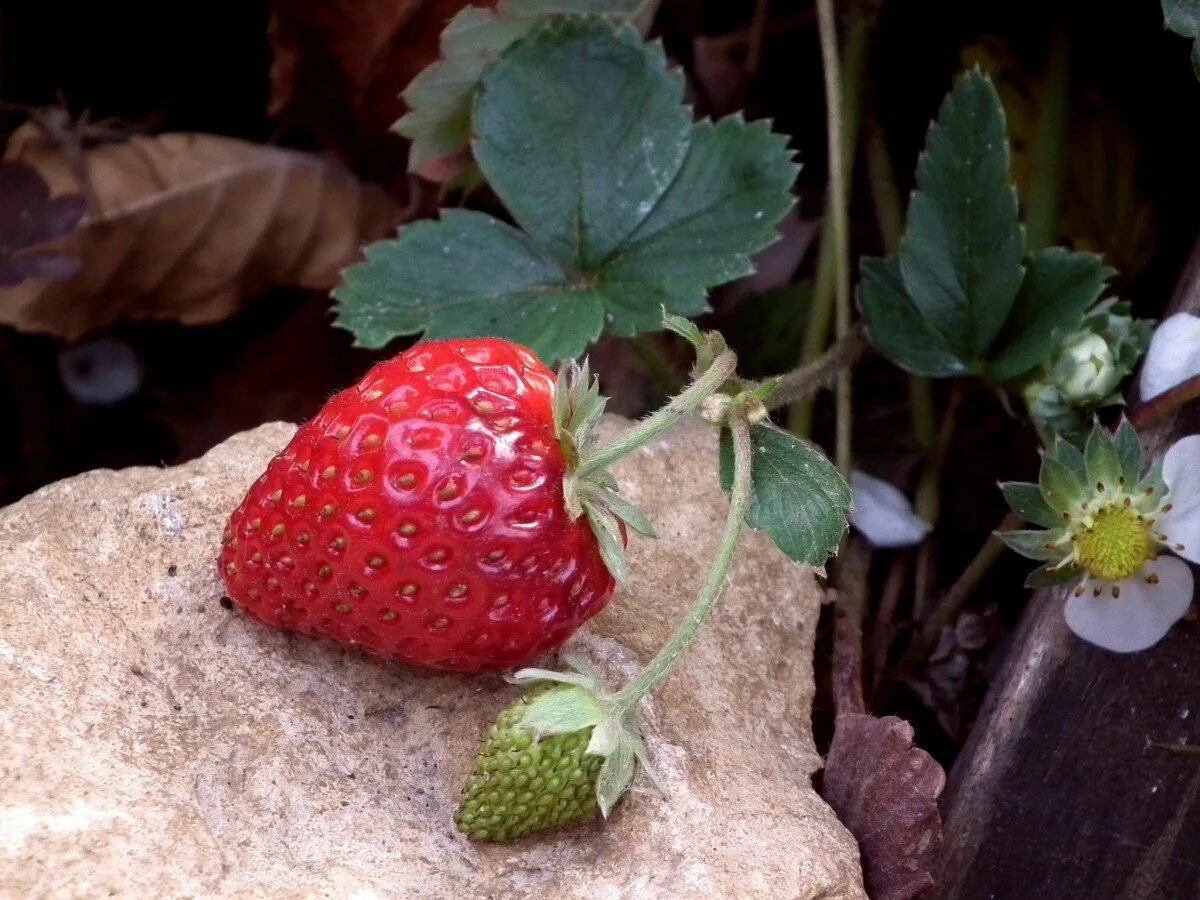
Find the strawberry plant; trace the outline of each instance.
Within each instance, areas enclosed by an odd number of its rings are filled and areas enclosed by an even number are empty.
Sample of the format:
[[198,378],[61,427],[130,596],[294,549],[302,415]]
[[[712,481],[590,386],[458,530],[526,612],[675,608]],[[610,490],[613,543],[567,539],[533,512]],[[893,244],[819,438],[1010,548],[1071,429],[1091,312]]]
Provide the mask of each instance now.
[[[793,560],[821,567],[842,542],[850,506],[850,366],[862,355],[862,333],[851,326],[845,171],[831,165],[825,272],[813,288],[810,328],[835,304],[839,339],[825,355],[790,373],[756,383],[738,375],[736,355],[717,332],[703,332],[686,318],[705,313],[710,289],[752,271],[752,257],[776,240],[797,171],[784,136],[739,116],[695,122],[661,47],[643,40],[648,7],[632,2],[510,0],[494,10],[464,8],[442,34],[442,58],[411,83],[398,130],[413,140],[410,168],[469,165],[502,204],[513,224],[483,212],[451,208],[370,247],[335,290],[338,324],[368,348],[417,334],[426,341],[379,365],[302,427],[231,517],[221,558],[229,592],[250,614],[271,625],[334,638],[410,664],[472,672],[519,667],[562,645],[630,577],[624,549],[630,531],[653,538],[653,524],[624,498],[607,468],[694,413],[719,428],[719,477],[730,503],[722,539],[694,606],[671,638],[635,679],[616,687],[568,653],[568,671],[523,667],[511,677],[530,691],[502,713],[480,749],[454,821],[474,840],[507,841],[613,810],[640,768],[651,774],[638,705],[668,673],[719,600],[744,526],[762,530]],[[1146,347],[1150,328],[1104,292],[1113,273],[1095,254],[1044,245],[1045,222],[1023,225],[1012,179],[1005,113],[991,79],[976,69],[958,79],[929,130],[905,224],[886,258],[863,258],[858,296],[866,337],[879,353],[914,376],[915,398],[926,378],[977,378],[1021,400],[1061,457],[1097,409],[1122,401],[1118,387]],[[676,397],[607,445],[595,432],[606,402],[581,355],[604,333],[627,337],[666,327],[686,339],[696,352],[691,381]],[[837,380],[837,468],[797,433],[807,426],[801,407],[787,430],[769,420],[769,410],[800,403],[829,380]],[[894,512],[863,510],[856,521],[866,533],[926,536],[931,529],[889,485],[856,472]],[[825,6],[821,4],[828,94],[839,93]],[[837,164],[840,109],[830,107],[830,154]],[[899,511],[914,527],[876,527]],[[1018,549],[1048,559],[1029,537]],[[1155,619],[1158,637],[1175,619]]]
[[[1069,894],[1083,876],[1098,897],[1153,882],[1158,896],[1190,895],[1192,872],[1125,859],[1177,825],[1196,720],[1165,689],[1188,673],[1200,565],[1200,208],[1191,132],[1180,127],[1200,76],[1200,0],[1112,4],[902,4],[888,0],[270,0],[192,17],[193,26],[147,42],[126,16],[65,27],[52,4],[25,4],[8,32],[0,162],[0,402],[17,437],[0,445],[0,506],[71,473],[140,463],[174,464],[263,421],[305,422],[226,518],[217,558],[231,627],[295,632],[297,641],[241,642],[241,651],[305,645],[300,634],[358,647],[394,665],[452,672],[428,684],[520,685],[483,718],[497,716],[473,749],[458,744],[462,794],[440,781],[435,819],[447,833],[404,842],[390,865],[454,840],[481,880],[520,857],[550,859],[587,830],[548,847],[475,855],[464,841],[515,841],[618,810],[631,783],[652,782],[663,732],[713,777],[687,779],[688,816],[798,823],[790,796],[735,797],[723,770],[740,753],[754,769],[752,729],[717,732],[675,705],[682,695],[703,710],[798,686],[776,722],[759,722],[797,762],[828,752],[815,786],[856,838],[869,896]],[[754,609],[708,624],[751,528],[802,569],[795,602],[786,588],[758,591]],[[809,870],[828,841],[727,841],[735,892]],[[675,608],[676,591],[613,598],[646,577],[637,562],[704,561],[686,610]],[[327,831],[350,872],[384,858],[344,828],[321,832],[292,870],[314,866]],[[688,681],[675,667],[702,629],[723,630],[704,650],[729,660]],[[1067,828],[1040,815],[1047,790],[1105,828]],[[647,852],[622,833],[590,856],[593,867],[641,877],[609,851]],[[407,773],[428,772],[446,745],[418,729]],[[654,873],[667,894],[711,862],[681,853],[672,874]],[[677,835],[679,804],[637,799]],[[170,589],[196,584],[183,557],[167,566]],[[180,728],[193,719],[183,698],[155,727]],[[673,440],[670,429],[688,417],[710,442]],[[569,643],[578,638],[611,662],[591,669]],[[786,648],[756,635],[799,622]],[[1038,821],[1064,832],[1057,845],[1023,826]],[[461,716],[463,704],[430,705],[429,717]],[[37,645],[7,654],[31,672]],[[712,485],[692,485],[680,472],[711,470]]]

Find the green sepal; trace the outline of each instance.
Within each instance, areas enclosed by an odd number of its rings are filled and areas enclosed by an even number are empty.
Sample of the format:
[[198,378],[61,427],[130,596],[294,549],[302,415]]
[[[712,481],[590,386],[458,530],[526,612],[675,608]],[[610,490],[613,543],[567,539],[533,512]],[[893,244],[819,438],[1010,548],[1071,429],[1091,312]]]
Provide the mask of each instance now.
[[1066,565],[1055,568],[1048,563],[1031,572],[1025,580],[1024,585],[1027,588],[1053,587],[1069,583],[1079,578],[1079,572],[1075,568]]
[[703,334],[698,327],[689,319],[670,313],[665,306],[661,306],[664,329],[678,334],[698,349],[704,345],[705,339]]
[[1143,491],[1153,488],[1153,497],[1160,499],[1167,493],[1167,486],[1162,474],[1163,460],[1161,456],[1154,459],[1145,475],[1140,479],[1138,486]]
[[588,752],[593,754],[607,757],[615,750],[620,739],[622,726],[618,716],[612,716],[597,724],[592,733],[588,748]]
[[1061,435],[1055,435],[1053,441],[1048,449],[1050,456],[1067,467],[1083,485],[1087,483],[1086,462],[1082,451],[1073,443]]
[[1048,454],[1043,457],[1039,480],[1039,486],[1048,505],[1054,510],[1060,513],[1072,512],[1084,499],[1084,487],[1073,470]]
[[998,531],[994,534],[1005,543],[1008,547],[1026,558],[1042,561],[1058,560],[1068,554],[1062,546],[1049,546],[1064,535],[1064,531],[1024,530],[1012,530],[1010,531]]
[[1001,491],[1010,508],[1028,522],[1048,528],[1054,528],[1060,526],[1062,522],[1061,514],[1054,512],[1046,502],[1038,485],[1024,482],[1006,482],[999,485]]
[[602,418],[608,400],[600,392],[598,378],[591,375],[589,361],[585,358],[582,364],[575,363],[565,364],[560,368],[553,394],[553,405],[555,433],[569,465],[574,465],[594,440],[595,427]]
[[576,685],[567,685],[540,694],[528,702],[520,726],[533,731],[539,740],[544,736],[574,732],[595,726],[605,718],[605,711],[594,695],[588,690]]
[[634,505],[612,490],[592,486],[587,489],[588,501],[604,507],[621,521],[640,535],[650,538],[656,538],[657,534],[647,517]]
[[1114,444],[1112,435],[1097,421],[1086,441],[1084,453],[1088,488],[1104,486],[1108,490],[1117,486],[1117,481],[1121,474],[1121,461]]
[[599,773],[596,789],[597,803],[602,814],[606,819],[616,804],[628,789],[636,772],[636,757],[633,744],[623,733],[616,740],[616,745],[610,754],[606,756]]
[[617,517],[608,509],[592,501],[584,499],[582,503],[583,511],[596,537],[602,559],[619,586],[627,587],[630,577],[630,571]]
[[629,570],[619,522],[623,522],[638,533],[651,538],[656,536],[652,525],[641,511],[619,495],[617,483],[608,471],[599,470],[580,479],[573,470],[596,440],[596,428],[602,417],[607,401],[600,393],[598,379],[592,376],[587,359],[582,364],[572,363],[561,366],[553,393],[553,408],[556,436],[568,465],[568,474],[563,480],[565,508],[572,517],[586,516],[599,544],[602,557],[614,578],[624,587],[628,582]]
[[523,685],[532,685],[544,683],[557,683],[577,686],[594,692],[597,683],[595,679],[588,674],[577,671],[566,672],[530,667],[518,671],[510,675],[505,676],[505,680],[512,684]]
[[1143,462],[1141,443],[1136,431],[1128,420],[1123,416],[1115,434],[1114,444],[1120,463],[1120,473],[1129,487],[1135,484],[1140,480]]

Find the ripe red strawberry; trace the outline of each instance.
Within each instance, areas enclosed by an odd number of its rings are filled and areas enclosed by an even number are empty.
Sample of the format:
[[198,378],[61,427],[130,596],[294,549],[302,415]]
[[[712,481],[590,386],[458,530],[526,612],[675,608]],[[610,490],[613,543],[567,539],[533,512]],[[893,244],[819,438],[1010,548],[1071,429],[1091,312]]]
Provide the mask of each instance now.
[[220,560],[229,595],[251,615],[268,624],[356,644],[406,663],[465,671],[517,666],[560,644],[606,604],[615,586],[587,517],[572,518],[565,509],[563,483],[567,462],[556,436],[553,401],[554,375],[528,349],[500,339],[466,339],[421,344],[373,368],[356,386],[333,397],[270,464],[229,521]]

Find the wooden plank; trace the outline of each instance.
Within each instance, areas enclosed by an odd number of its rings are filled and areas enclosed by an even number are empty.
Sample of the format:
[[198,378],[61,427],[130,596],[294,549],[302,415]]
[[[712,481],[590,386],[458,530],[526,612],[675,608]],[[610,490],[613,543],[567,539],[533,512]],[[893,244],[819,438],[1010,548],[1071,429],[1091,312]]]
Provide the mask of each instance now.
[[[1200,755],[1163,749],[1162,744],[1200,748],[1200,623],[1182,623],[1161,643],[1141,654],[1112,654],[1078,640],[1062,622],[1065,589],[1037,591],[1025,612],[1007,658],[954,769],[944,798],[945,860],[938,898],[1200,898]],[[1200,404],[1193,404],[1174,420],[1142,432],[1145,447],[1157,452],[1181,435],[1200,432]],[[1200,312],[1200,243],[1172,300],[1171,311]]]

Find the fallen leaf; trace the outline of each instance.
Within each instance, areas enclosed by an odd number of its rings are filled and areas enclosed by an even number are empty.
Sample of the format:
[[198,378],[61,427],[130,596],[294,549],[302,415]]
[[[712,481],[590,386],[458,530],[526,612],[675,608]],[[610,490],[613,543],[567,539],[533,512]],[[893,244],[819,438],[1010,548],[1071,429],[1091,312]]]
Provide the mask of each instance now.
[[822,789],[823,796],[860,844],[866,888],[872,900],[910,900],[933,888],[942,845],[942,828],[937,802],[946,782],[943,770],[927,753],[913,745],[913,728],[903,720],[892,716],[877,718],[861,713],[847,713],[837,716],[834,736],[826,761]]
[[[379,176],[399,175],[404,171],[404,142],[389,129],[407,111],[400,95],[414,76],[439,58],[439,36],[451,18],[471,0],[274,0],[267,34],[273,53],[268,114],[289,124],[309,129],[327,146],[340,150],[361,172]],[[490,8],[495,3],[482,0],[474,5]]]
[[77,193],[64,193],[52,198],[50,188],[35,168],[19,162],[2,161],[0,165],[0,197],[4,201],[0,209],[0,286],[15,286],[29,279],[46,280],[68,278],[79,270],[81,262],[77,257],[51,251],[34,249],[69,233],[77,227],[85,212],[86,204],[83,196]]
[[[0,291],[0,321],[24,331],[46,332],[70,339],[122,319],[174,319],[186,324],[212,323],[233,313],[246,300],[275,286],[291,286],[320,291],[332,288],[341,270],[356,258],[360,246],[391,232],[401,217],[396,203],[382,190],[313,155],[209,135],[177,133],[107,144],[85,151],[85,168],[101,208],[89,211],[76,231],[52,243],[54,251],[82,259],[82,269],[67,281],[31,283]],[[78,189],[64,153],[28,124],[12,137],[5,157],[33,166],[54,192]]]

